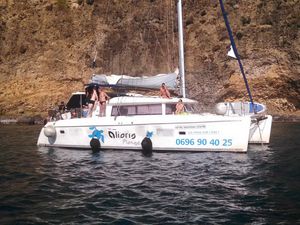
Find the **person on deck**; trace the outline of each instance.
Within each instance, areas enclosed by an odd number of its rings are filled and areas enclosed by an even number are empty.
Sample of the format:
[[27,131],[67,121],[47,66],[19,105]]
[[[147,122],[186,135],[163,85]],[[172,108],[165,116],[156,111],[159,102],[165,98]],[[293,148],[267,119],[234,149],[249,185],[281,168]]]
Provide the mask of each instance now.
[[171,98],[170,95],[170,93],[165,84],[166,83],[162,83],[160,90],[160,96],[163,98]]
[[92,113],[94,109],[95,102],[98,101],[98,96],[97,91],[95,86],[92,91],[89,91],[89,94],[88,99],[89,97],[88,104],[88,117],[92,117]]
[[175,114],[182,114],[184,111],[184,102],[183,104],[182,99],[179,99],[178,103],[176,105],[176,109]]
[[66,107],[64,101],[61,101],[60,106],[59,104],[58,109],[61,114],[65,113]]
[[104,88],[99,87],[98,92],[99,90],[99,100],[100,112],[99,116],[101,117],[105,116],[106,108],[106,101],[110,99],[110,98],[103,89]]

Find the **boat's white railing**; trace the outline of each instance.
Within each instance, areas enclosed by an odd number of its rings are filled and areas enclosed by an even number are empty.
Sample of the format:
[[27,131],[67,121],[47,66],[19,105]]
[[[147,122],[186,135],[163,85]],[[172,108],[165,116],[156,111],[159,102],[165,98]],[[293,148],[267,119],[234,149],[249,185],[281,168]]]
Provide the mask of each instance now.
[[226,107],[226,111],[225,115],[241,115],[245,116],[246,115],[261,114],[265,113],[266,109],[266,108],[264,105],[256,103],[255,102],[253,106],[252,107],[250,102],[224,102],[224,104]]

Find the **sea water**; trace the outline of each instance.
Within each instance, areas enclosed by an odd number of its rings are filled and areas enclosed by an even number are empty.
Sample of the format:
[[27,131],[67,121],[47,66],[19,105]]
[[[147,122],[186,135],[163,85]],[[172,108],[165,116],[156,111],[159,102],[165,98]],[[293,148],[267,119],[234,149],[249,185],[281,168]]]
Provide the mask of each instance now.
[[154,153],[152,157],[144,157],[140,152],[128,151],[106,151],[94,154],[90,151],[53,148],[37,148],[36,143],[41,126],[0,125],[0,224],[296,224],[300,224],[300,144],[299,138],[300,123],[273,123],[270,145],[251,145],[247,153]]

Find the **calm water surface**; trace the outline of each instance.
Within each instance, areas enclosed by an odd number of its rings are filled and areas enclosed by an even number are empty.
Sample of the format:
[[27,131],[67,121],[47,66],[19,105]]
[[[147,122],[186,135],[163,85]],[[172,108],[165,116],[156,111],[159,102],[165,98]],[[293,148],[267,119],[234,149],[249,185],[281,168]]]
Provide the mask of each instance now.
[[88,151],[68,150],[55,148],[39,148],[35,145],[41,126],[34,126],[0,125],[0,224],[296,224],[300,224],[300,144],[299,138],[300,123],[274,123],[271,138],[271,144],[267,146],[256,145],[251,146],[247,154],[227,153],[156,153],[150,158],[143,157],[139,152],[123,151],[107,151],[94,154]]

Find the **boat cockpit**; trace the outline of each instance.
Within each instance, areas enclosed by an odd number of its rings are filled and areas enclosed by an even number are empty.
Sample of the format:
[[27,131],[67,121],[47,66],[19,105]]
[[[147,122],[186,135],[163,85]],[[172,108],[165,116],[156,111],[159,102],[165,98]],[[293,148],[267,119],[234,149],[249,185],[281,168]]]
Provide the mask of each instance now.
[[[190,114],[194,112],[194,106],[197,102],[193,100],[185,98],[178,98],[176,97],[168,99],[155,96],[147,96],[137,95],[129,93],[128,95],[119,96],[113,95],[108,95],[112,98],[107,102],[105,115],[106,117],[127,116],[150,115],[170,115],[175,114],[177,102],[182,99],[184,106],[184,114]],[[87,98],[85,92],[76,92],[71,95],[69,100],[66,105],[66,110],[58,116],[55,116],[55,118],[50,118],[50,121],[62,119],[81,118],[87,117]],[[92,113],[92,117],[99,117],[99,106],[96,106],[94,112]]]

